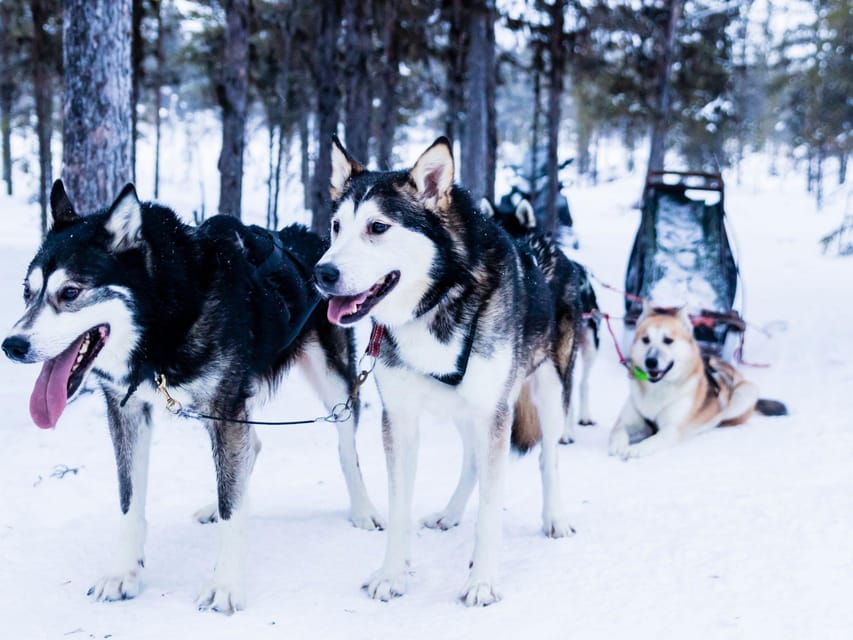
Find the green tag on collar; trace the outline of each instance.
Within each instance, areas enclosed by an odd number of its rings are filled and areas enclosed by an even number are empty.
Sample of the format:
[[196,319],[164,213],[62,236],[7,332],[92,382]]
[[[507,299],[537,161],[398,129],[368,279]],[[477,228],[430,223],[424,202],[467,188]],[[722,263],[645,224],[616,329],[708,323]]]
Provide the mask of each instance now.
[[633,366],[632,371],[631,371],[634,378],[641,381],[648,381],[649,377],[648,373],[636,366]]

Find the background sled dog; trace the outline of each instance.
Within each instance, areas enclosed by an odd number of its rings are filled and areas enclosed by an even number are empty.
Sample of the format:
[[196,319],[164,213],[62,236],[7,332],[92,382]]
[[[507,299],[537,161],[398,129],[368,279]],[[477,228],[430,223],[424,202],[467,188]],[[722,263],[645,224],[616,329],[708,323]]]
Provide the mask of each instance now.
[[662,309],[646,306],[639,320],[630,352],[630,394],[610,435],[609,454],[626,458],[646,455],[675,444],[712,427],[737,425],[746,421],[755,410],[765,415],[784,415],[788,412],[781,402],[759,399],[757,387],[743,378],[733,366],[715,357],[704,362],[694,336],[690,317],[684,309]]
[[[2,344],[7,356],[19,362],[44,362],[30,401],[31,417],[43,429],[55,426],[68,400],[78,392],[86,376],[92,373],[104,394],[118,470],[122,526],[112,571],[96,582],[89,593],[97,600],[111,601],[135,597],[140,590],[144,555],[146,482],[152,406],[164,406],[153,385],[154,374],[165,374],[170,393],[186,407],[217,418],[206,421],[216,469],[218,504],[196,515],[202,521],[219,520],[221,543],[213,578],[198,598],[198,607],[231,613],[243,606],[242,556],[247,484],[260,444],[252,427],[234,422],[249,418],[248,402],[265,390],[272,391],[292,364],[301,365],[328,408],[348,397],[355,375],[353,335],[327,323],[324,303],[315,308],[316,296],[310,283],[311,269],[326,247],[320,238],[295,224],[277,233],[245,225],[228,216],[215,216],[196,229],[183,225],[169,208],[138,201],[133,185],[126,186],[110,209],[82,217],[77,215],[59,180],[51,193],[53,226],[28,269],[24,287],[25,313]],[[381,524],[364,488],[355,451],[356,406],[352,420],[338,424],[341,463],[350,493],[353,523],[369,529]]]
[[565,417],[565,426],[559,442],[566,444],[573,442],[574,419],[571,402],[576,356],[579,348],[584,365],[580,377],[579,396],[580,411],[578,423],[582,425],[593,425],[589,404],[589,378],[599,347],[599,337],[598,332],[600,323],[597,300],[586,270],[583,266],[567,257],[550,235],[538,231],[533,209],[528,200],[522,199],[512,212],[497,210],[489,200],[484,198],[481,203],[481,211],[500,224],[518,241],[523,243],[534,255],[545,276],[552,293],[557,331],[557,361],[563,385],[563,406]]
[[347,326],[367,317],[384,330],[375,374],[383,404],[383,434],[389,478],[389,514],[388,541],[384,563],[365,585],[369,597],[386,601],[405,592],[411,528],[410,513],[417,455],[418,419],[425,408],[444,410],[454,419],[464,443],[464,462],[459,484],[445,509],[427,520],[428,525],[446,528],[457,524],[473,487],[479,481],[479,511],[471,573],[460,597],[466,605],[487,605],[499,600],[496,578],[504,479],[510,443],[523,452],[542,440],[543,528],[548,536],[561,537],[574,533],[564,515],[558,478],[556,445],[563,428],[561,379],[554,356],[554,318],[550,290],[531,253],[520,250],[505,232],[477,212],[467,192],[453,185],[454,166],[449,141],[440,137],[418,160],[410,171],[368,172],[334,140],[331,193],[334,204],[331,246],[318,263],[315,273],[320,290],[329,297],[328,314],[330,321]]

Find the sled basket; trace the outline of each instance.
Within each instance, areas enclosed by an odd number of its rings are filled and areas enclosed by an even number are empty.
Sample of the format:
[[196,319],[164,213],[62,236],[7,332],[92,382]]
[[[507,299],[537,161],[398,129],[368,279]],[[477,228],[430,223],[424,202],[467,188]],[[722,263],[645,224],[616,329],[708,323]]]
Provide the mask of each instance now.
[[725,221],[723,180],[719,174],[692,172],[659,171],[649,173],[645,187],[640,224],[635,237],[626,272],[625,324],[634,327],[642,309],[642,300],[647,300],[657,306],[686,306],[694,321],[694,334],[705,353],[720,353],[729,331],[742,332],[745,325],[734,305],[738,282],[738,270],[726,230]]

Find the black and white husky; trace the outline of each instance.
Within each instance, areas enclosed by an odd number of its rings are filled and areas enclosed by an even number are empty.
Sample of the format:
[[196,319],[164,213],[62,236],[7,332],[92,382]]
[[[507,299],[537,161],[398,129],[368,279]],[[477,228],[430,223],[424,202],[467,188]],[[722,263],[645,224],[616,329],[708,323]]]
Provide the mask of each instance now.
[[370,597],[386,601],[405,592],[412,524],[410,514],[418,445],[419,417],[425,409],[447,412],[461,432],[465,457],[459,483],[446,508],[426,521],[427,526],[446,528],[457,525],[474,486],[479,482],[479,510],[471,571],[460,597],[466,605],[488,605],[500,599],[496,583],[506,467],[511,443],[523,451],[542,441],[543,529],[547,536],[562,537],[573,533],[563,509],[558,476],[557,443],[563,429],[562,384],[554,356],[555,322],[549,287],[532,254],[521,249],[502,229],[480,215],[467,192],[453,185],[454,164],[448,140],[440,138],[421,156],[411,170],[381,172],[367,171],[334,140],[331,194],[334,203],[331,244],[314,271],[320,290],[329,298],[328,319],[347,326],[369,317],[374,322],[373,342],[381,339],[375,372],[383,406],[383,433],[389,480],[389,524],[385,561],[364,587]]
[[[112,571],[96,582],[88,594],[100,601],[134,598],[140,590],[144,557],[146,484],[152,410],[165,405],[154,389],[155,374],[165,376],[168,392],[185,407],[213,418],[206,420],[216,469],[218,504],[197,514],[200,521],[219,520],[221,543],[213,578],[198,598],[198,607],[230,613],[243,607],[242,555],[247,483],[261,445],[251,426],[234,422],[250,418],[250,401],[274,388],[291,365],[300,365],[328,408],[348,397],[355,377],[353,334],[327,322],[325,304],[316,305],[317,297],[311,283],[311,270],[327,246],[318,236],[295,224],[276,233],[244,225],[232,217],[216,216],[195,229],[182,224],[170,209],[150,203],[140,203],[132,185],[127,186],[109,209],[79,217],[58,180],[51,194],[53,226],[28,269],[24,285],[25,313],[1,345],[12,360],[44,364],[29,401],[32,418],[42,428],[54,428],[68,401],[78,393],[88,375],[103,390],[118,469],[121,515],[121,530]],[[366,493],[357,460],[354,434],[357,418],[357,406],[352,419],[338,424],[341,462],[349,490],[353,523],[367,529],[380,527],[380,520]]]
[[532,251],[545,275],[554,299],[555,319],[557,326],[557,356],[562,379],[564,383],[563,402],[566,421],[560,442],[566,445],[574,441],[574,419],[571,401],[576,355],[579,350],[583,362],[578,397],[580,408],[577,423],[588,426],[595,424],[591,416],[589,400],[589,378],[599,347],[600,318],[596,295],[587,271],[581,264],[567,257],[550,235],[538,230],[533,207],[528,200],[522,199],[513,210],[507,211],[494,206],[488,199],[484,198],[480,206],[482,213],[499,224],[517,240]]

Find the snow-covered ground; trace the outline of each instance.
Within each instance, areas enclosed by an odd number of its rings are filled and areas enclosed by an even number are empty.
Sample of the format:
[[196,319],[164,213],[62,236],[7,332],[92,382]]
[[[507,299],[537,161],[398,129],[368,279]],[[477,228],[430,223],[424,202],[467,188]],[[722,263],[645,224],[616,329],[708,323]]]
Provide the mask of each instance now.
[[[189,516],[214,496],[213,470],[206,433],[193,423],[158,415],[152,446],[144,591],[136,600],[107,604],[89,602],[85,591],[106,567],[117,530],[118,500],[114,462],[100,397],[86,396],[69,407],[55,432],[35,429],[26,408],[38,367],[0,361],[0,405],[7,416],[0,428],[0,635],[10,639],[75,638],[599,638],[849,638],[853,632],[853,427],[848,394],[853,392],[853,260],[821,256],[817,240],[839,219],[838,212],[817,214],[798,177],[769,181],[758,165],[742,186],[728,185],[727,209],[740,246],[749,322],[770,332],[749,331],[746,358],[772,367],[745,370],[767,396],[785,400],[792,414],[786,418],[754,418],[743,427],[715,431],[652,457],[625,462],[606,456],[607,435],[628,390],[607,334],[592,378],[592,407],[599,426],[578,429],[577,442],[559,450],[564,495],[577,536],[564,540],[548,540],[540,534],[540,484],[536,455],[514,460],[510,467],[501,573],[504,601],[484,610],[467,610],[456,601],[472,550],[476,498],[459,527],[449,532],[417,531],[408,595],[388,604],[370,601],[358,587],[382,560],[385,533],[356,530],[346,520],[347,500],[332,427],[260,428],[265,447],[252,478],[247,610],[230,618],[196,612],[192,602],[211,571],[217,544],[216,526],[198,526]],[[619,285],[639,215],[632,207],[641,190],[638,176],[569,191],[582,246],[579,256],[601,279]],[[36,208],[22,197],[0,197],[0,327],[10,327],[22,310],[20,281],[37,245]],[[455,485],[462,451],[455,428],[424,416],[414,512],[419,518],[442,507]],[[361,465],[375,503],[386,510],[386,484],[375,389],[369,389],[359,437]],[[318,416],[322,409],[302,380],[294,376],[261,417]],[[169,169],[161,200],[182,207],[192,182]],[[263,204],[261,179],[248,177],[247,208]],[[598,288],[603,309],[621,316],[621,298]],[[150,189],[140,180],[140,196],[150,198]]]

